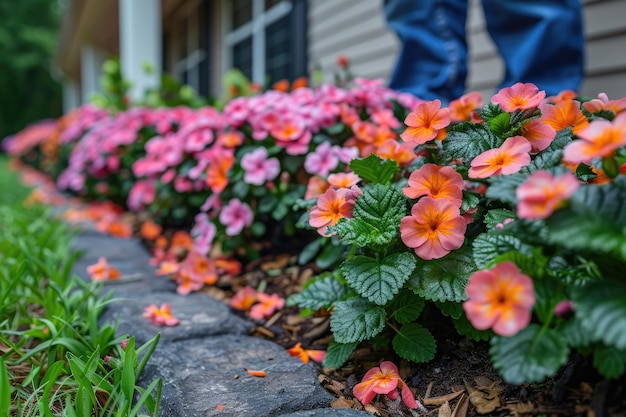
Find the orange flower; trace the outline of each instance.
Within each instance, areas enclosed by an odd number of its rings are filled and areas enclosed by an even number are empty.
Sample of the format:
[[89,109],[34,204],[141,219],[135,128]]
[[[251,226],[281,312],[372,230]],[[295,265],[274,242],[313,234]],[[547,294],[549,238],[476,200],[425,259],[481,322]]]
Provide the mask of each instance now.
[[317,204],[312,207],[310,211],[309,225],[318,229],[318,233],[325,236],[327,231],[327,227],[334,225],[342,218],[348,218],[352,217],[352,213],[354,206],[354,201],[347,198],[350,193],[348,189],[337,189],[330,188],[318,197]]
[[176,283],[178,284],[177,289],[177,293],[182,295],[186,295],[193,291],[199,291],[203,287],[203,283],[192,279],[187,269],[180,269],[176,274]]
[[148,318],[152,324],[160,326],[164,325],[167,326],[174,326],[179,324],[179,319],[175,317],[171,314],[171,309],[168,303],[163,303],[159,309],[154,303],[144,309],[143,317]]
[[244,140],[244,136],[242,132],[236,131],[226,131],[228,132],[223,132],[219,134],[217,138],[217,142],[226,148],[233,148],[238,146],[242,144]]
[[301,361],[305,363],[309,363],[310,358],[316,362],[322,363],[325,355],[327,351],[319,350],[303,349],[300,342],[299,342],[287,351],[290,356],[298,357]]
[[408,114],[404,122],[407,126],[406,130],[399,136],[405,141],[410,141],[422,144],[436,138],[440,130],[444,129],[450,124],[449,109],[445,108],[441,109],[441,100],[433,100],[433,101],[421,103],[416,106],[412,112]]
[[320,177],[316,176],[312,176],[308,181],[306,190],[304,198],[306,199],[310,199],[318,197],[322,194],[328,189],[330,185],[327,181]]
[[255,289],[249,286],[246,286],[235,293],[235,294],[231,299],[229,303],[231,307],[236,309],[245,311],[249,311],[253,304],[257,302],[257,297],[258,293]]
[[604,93],[600,93],[597,98],[584,103],[583,104],[584,108],[591,113],[601,112],[599,111],[606,110],[611,111],[617,115],[626,109],[626,97],[622,98],[618,100],[609,100],[608,96]]
[[168,261],[164,261],[160,263],[159,268],[155,272],[156,275],[167,275],[176,274],[179,270],[179,264],[178,262]]
[[461,122],[470,120],[473,111],[483,106],[483,102],[481,94],[477,92],[470,92],[451,102],[449,106],[450,116],[451,121],[456,122]]
[[401,166],[407,166],[416,159],[418,155],[414,151],[416,144],[412,142],[399,142],[394,139],[388,139],[378,146],[375,153],[382,158],[395,161]]
[[176,257],[180,257],[186,253],[192,248],[193,244],[193,240],[191,236],[187,232],[182,230],[178,230],[173,234],[168,252]]
[[573,100],[563,100],[554,105],[548,104],[544,104],[540,106],[542,114],[542,120],[556,131],[571,127],[573,132],[576,134],[589,125],[589,122],[580,109],[580,102]]
[[575,91],[567,89],[562,91],[557,95],[555,96],[551,96],[546,98],[546,101],[552,102],[556,104],[561,101],[565,101],[574,99],[577,97],[577,93]]
[[408,197],[414,199],[423,196],[428,196],[434,199],[444,199],[456,206],[460,207],[462,201],[463,177],[451,167],[447,166],[439,166],[435,164],[426,164],[410,174],[408,181],[408,186],[403,189],[404,194]]
[[276,82],[272,85],[272,89],[282,92],[288,92],[289,90],[289,81],[285,79],[283,79]]
[[611,122],[604,120],[597,120],[590,123],[588,127],[582,130],[578,134],[579,140],[575,140],[564,147],[563,161],[577,164],[583,162],[588,163],[594,158],[612,156],[615,151],[626,144],[626,113],[621,113]]
[[556,135],[556,132],[553,127],[548,124],[544,123],[543,117],[538,119],[532,119],[524,123],[520,132],[522,136],[528,140],[531,146],[531,153],[537,153],[549,147]]
[[557,177],[555,177],[547,171],[536,171],[528,177],[526,181],[517,188],[516,193],[518,199],[517,210],[518,217],[525,219],[544,219],[548,217],[560,206],[562,202],[570,197],[579,187],[580,183],[574,174],[567,172]]
[[535,108],[539,106],[545,97],[545,91],[539,91],[538,87],[531,83],[517,83],[510,87],[502,88],[497,94],[492,97],[491,102],[495,104],[499,104],[502,109],[507,112],[512,112],[516,110],[527,110]]
[[204,256],[195,250],[191,250],[188,254],[185,259],[180,265],[180,269],[185,271],[189,276],[189,278],[195,282],[207,285],[212,285],[216,283],[218,279],[215,266],[211,259]]
[[361,382],[355,385],[353,389],[354,396],[364,405],[369,404],[377,394],[383,394],[394,401],[398,396],[397,388],[401,388],[402,400],[406,406],[413,409],[417,408],[421,408],[416,401],[412,393],[405,382],[400,377],[398,369],[391,361],[383,361],[379,367],[375,367],[369,370],[364,376]]
[[496,175],[509,175],[517,172],[523,167],[529,165],[531,160],[529,153],[531,150],[531,146],[527,139],[521,136],[509,137],[499,148],[487,150],[472,160],[468,175],[471,178],[485,178]]
[[142,224],[140,230],[140,234],[144,239],[149,240],[154,240],[160,236],[162,232],[162,227],[154,222],[153,220],[149,219]]
[[228,184],[228,174],[235,161],[235,157],[229,152],[220,152],[218,156],[213,159],[209,165],[206,175],[206,185],[215,193],[220,193],[225,189]]
[[252,306],[249,314],[252,319],[257,320],[261,320],[264,318],[269,318],[275,311],[283,308],[285,304],[285,300],[276,294],[269,295],[265,293],[258,293],[257,296],[258,303]]
[[99,257],[98,262],[94,264],[87,266],[87,271],[91,279],[95,281],[100,281],[113,280],[118,279],[121,275],[119,271],[115,268],[109,265],[105,257]]
[[231,276],[236,276],[240,274],[242,269],[242,266],[240,262],[234,259],[219,258],[214,259],[214,264],[218,271],[223,272]]
[[308,81],[307,77],[300,77],[296,79],[292,82],[292,84],[291,89],[294,90],[301,88],[307,87],[308,85]]
[[410,215],[401,219],[400,230],[401,238],[407,247],[413,248],[417,256],[425,260],[437,259],[446,255],[451,251],[459,248],[463,245],[465,232],[467,227],[466,221],[460,214],[459,208],[443,198],[436,200],[430,197],[422,197],[413,207]]
[[474,273],[470,278],[466,289],[469,299],[462,304],[467,317],[474,327],[480,330],[492,328],[495,333],[504,336],[513,336],[530,323],[531,317],[531,309],[535,302],[532,278],[520,272],[514,263],[507,261],[499,264],[489,270],[482,270]]

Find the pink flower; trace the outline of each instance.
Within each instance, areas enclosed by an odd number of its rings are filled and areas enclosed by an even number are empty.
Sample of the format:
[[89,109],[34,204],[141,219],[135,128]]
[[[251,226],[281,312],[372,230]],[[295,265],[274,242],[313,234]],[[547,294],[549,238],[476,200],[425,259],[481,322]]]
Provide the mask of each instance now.
[[256,320],[260,320],[271,317],[274,312],[283,308],[285,303],[285,300],[276,294],[269,295],[265,293],[258,293],[257,296],[258,303],[252,306],[249,314],[252,319]]
[[280,164],[277,158],[268,158],[268,150],[264,147],[260,147],[253,151],[243,156],[241,160],[241,165],[245,172],[244,177],[244,181],[249,184],[256,185],[261,185],[276,178],[280,171]]
[[578,133],[579,140],[575,140],[568,144],[564,149],[563,160],[575,164],[583,162],[589,162],[594,158],[602,158],[612,156],[617,149],[626,145],[626,113],[620,113],[612,122],[605,120],[596,120],[592,122],[585,128]]
[[412,208],[411,215],[401,219],[400,230],[401,238],[407,247],[414,248],[416,255],[425,260],[437,259],[446,255],[451,251],[459,248],[463,245],[467,222],[460,214],[459,208],[445,199],[434,199],[430,197],[423,197]]
[[502,88],[497,94],[492,97],[491,102],[495,104],[499,104],[502,109],[507,112],[512,112],[516,110],[528,110],[538,107],[542,102],[546,95],[545,91],[539,91],[538,87],[531,83],[517,83],[510,87]]
[[235,295],[230,299],[229,305],[233,308],[245,311],[249,311],[253,304],[257,302],[257,297],[258,295],[257,290],[249,286],[246,286],[235,293]]
[[436,138],[441,130],[446,128],[451,122],[448,108],[441,108],[441,100],[432,100],[434,101],[425,102],[418,104],[413,111],[408,114],[404,122],[407,126],[404,132],[400,134],[401,138],[405,141],[417,142],[417,144],[422,144]]
[[339,159],[338,157],[332,148],[330,142],[323,142],[312,152],[307,155],[305,159],[304,166],[305,169],[309,174],[318,175],[322,177],[326,177],[330,171],[334,170],[339,165]]
[[567,172],[559,176],[555,177],[547,171],[536,171],[528,177],[526,181],[517,188],[516,193],[518,199],[517,210],[518,217],[525,219],[544,219],[549,217],[562,203],[565,200],[572,196],[581,184],[573,173]]
[[499,148],[487,150],[472,160],[468,175],[471,178],[486,178],[497,175],[509,175],[517,172],[523,167],[529,165],[531,160],[529,153],[531,150],[531,146],[527,139],[521,136],[509,137]]
[[222,208],[219,217],[219,221],[226,226],[226,234],[229,236],[235,236],[241,233],[244,227],[250,227],[253,221],[253,213],[248,205],[235,198],[231,200],[227,205]]
[[379,367],[375,367],[369,370],[364,376],[361,382],[355,385],[353,389],[354,396],[364,405],[369,404],[377,394],[381,394],[385,395],[392,400],[395,400],[398,396],[397,388],[401,388],[402,400],[406,406],[413,409],[420,408],[408,386],[400,377],[398,369],[391,361],[382,361]]
[[310,209],[310,215],[309,224],[313,227],[317,228],[320,235],[326,236],[328,226],[333,226],[342,218],[351,218],[355,203],[353,195],[350,190],[342,188],[337,190],[329,187],[323,194],[319,196],[316,204]]
[[168,303],[163,303],[159,309],[154,303],[144,309],[143,317],[148,318],[152,324],[159,326],[174,326],[179,324],[179,319],[175,317],[171,313],[171,309]]
[[190,233],[194,240],[194,248],[199,252],[206,255],[211,249],[213,241],[217,233],[217,227],[209,219],[205,213],[200,213],[195,216],[195,224]]
[[507,261],[499,264],[489,270],[482,270],[475,273],[471,276],[466,289],[469,299],[462,304],[468,319],[474,327],[480,330],[492,328],[495,333],[504,336],[513,336],[528,325],[531,319],[531,309],[535,303],[535,299],[532,279],[520,272],[514,263]]

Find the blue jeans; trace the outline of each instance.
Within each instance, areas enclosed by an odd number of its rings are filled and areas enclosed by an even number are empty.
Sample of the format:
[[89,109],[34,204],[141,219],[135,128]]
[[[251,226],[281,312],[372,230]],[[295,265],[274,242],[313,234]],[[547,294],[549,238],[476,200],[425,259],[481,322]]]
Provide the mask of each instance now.
[[[533,83],[550,95],[555,95],[566,88],[577,91],[584,76],[584,35],[582,19],[582,6],[580,0],[482,0],[487,29],[505,63],[506,71],[500,88],[519,82]],[[388,25],[398,36],[401,42],[401,49],[390,83],[390,88],[411,93],[425,100],[439,99],[446,103],[462,95],[465,89],[468,54],[465,30],[468,4],[468,0],[385,0],[384,9]]]

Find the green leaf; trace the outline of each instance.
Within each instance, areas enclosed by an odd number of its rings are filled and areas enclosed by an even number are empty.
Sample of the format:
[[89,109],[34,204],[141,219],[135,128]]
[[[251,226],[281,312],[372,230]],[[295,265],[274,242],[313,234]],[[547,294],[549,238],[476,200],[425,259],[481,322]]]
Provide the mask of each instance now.
[[575,250],[596,251],[602,253],[614,253],[626,260],[626,189],[616,181],[615,183],[598,186],[583,186],[571,197],[569,206],[554,213],[546,222],[551,242]]
[[350,162],[350,169],[360,177],[375,184],[389,184],[392,180],[395,174],[400,170],[397,163],[392,160],[384,160],[374,154],[370,154],[366,159],[355,159]]
[[404,324],[416,320],[419,316],[425,306],[425,301],[420,297],[415,295],[412,291],[405,289],[399,291],[399,293],[391,302],[388,307],[391,312],[390,316],[400,323]]
[[516,191],[517,187],[523,183],[527,178],[527,174],[517,173],[516,174],[506,175],[499,175],[491,178],[491,184],[487,189],[485,195],[487,198],[504,202],[509,204],[515,206],[517,202]]
[[135,387],[136,380],[135,369],[136,360],[135,343],[134,337],[130,337],[124,351],[123,366],[122,372],[121,387],[124,398],[130,405],[133,399],[133,394]]
[[408,279],[415,268],[417,262],[415,258],[411,253],[405,252],[401,253],[395,253],[381,260],[364,256],[357,256],[344,262],[341,267],[341,271],[349,284],[353,288],[362,296],[370,301],[380,305],[384,305],[393,298]]
[[473,241],[473,256],[477,269],[483,269],[491,265],[496,259],[500,255],[510,251],[518,251],[530,255],[532,254],[532,246],[525,244],[516,236],[500,232],[488,232],[480,235]]
[[511,119],[510,113],[501,113],[489,120],[489,128],[498,136],[502,137],[507,132],[510,127],[510,123]]
[[578,348],[585,347],[589,346],[592,342],[591,338],[589,334],[583,326],[580,320],[577,319],[570,320],[559,328],[559,332],[570,347],[574,348]]
[[300,252],[298,259],[298,265],[304,265],[313,259],[321,249],[323,238],[317,238],[305,246]]
[[386,317],[384,308],[359,297],[355,297],[345,301],[336,302],[330,321],[331,327],[335,340],[339,343],[350,343],[359,342],[373,337],[382,331],[384,327]]
[[492,338],[490,352],[493,364],[506,382],[514,384],[537,382],[543,381],[546,377],[555,375],[558,370],[567,360],[569,349],[558,333],[552,329],[542,329],[538,324],[532,324],[515,335],[510,337],[498,336]]
[[490,123],[490,121],[498,116],[504,112],[498,104],[488,103],[483,106],[483,108],[478,112],[485,123]]
[[442,258],[426,261],[418,259],[417,267],[413,276],[409,281],[408,287],[418,294],[426,299],[437,301],[447,301],[460,302],[466,299],[465,289],[470,275],[476,271],[476,267],[472,259],[471,251],[466,247],[454,251]]
[[502,144],[503,140],[499,138],[486,126],[482,124],[474,124],[465,122],[453,127],[448,133],[446,137],[442,142],[443,148],[441,154],[447,162],[454,159],[461,159],[467,163],[480,154],[490,149],[499,147]]
[[598,346],[594,351],[594,361],[593,359],[594,366],[599,372],[607,378],[612,379],[620,377],[626,371],[626,349],[617,349],[607,346]]
[[3,358],[0,356],[0,415],[5,416],[9,416],[9,411],[11,404],[11,386],[9,383],[9,379],[8,370]]
[[487,226],[488,229],[492,229],[496,227],[497,224],[503,224],[504,221],[508,219],[515,219],[516,215],[513,211],[506,209],[493,209],[488,211],[484,218],[484,222]]
[[458,333],[464,336],[468,339],[476,341],[487,341],[491,339],[495,334],[492,330],[479,330],[474,327],[464,314],[453,320],[453,324]]
[[576,318],[581,321],[583,327],[594,341],[601,341],[606,345],[621,349],[626,349],[626,283],[620,281],[606,280],[589,281],[585,286],[575,288],[572,292],[572,297]]
[[475,208],[480,202],[480,196],[474,192],[463,191],[462,196],[462,203],[460,209],[461,213],[463,213],[470,209]]
[[321,252],[315,260],[316,265],[321,269],[325,270],[332,266],[343,258],[344,251],[344,247],[340,245],[337,245],[329,241],[329,243],[324,246]]
[[341,284],[337,277],[330,273],[321,276],[313,280],[302,292],[291,295],[287,300],[287,305],[297,305],[301,308],[309,308],[314,311],[324,308],[328,309],[333,306],[336,302],[340,301],[346,296],[347,292],[346,286]]
[[582,163],[581,163],[577,166],[576,171],[576,175],[579,180],[586,182],[593,179],[597,177],[597,174],[593,171],[592,167],[586,164]]
[[404,195],[400,191],[393,187],[377,184],[372,187],[366,188],[356,201],[352,219],[343,219],[335,225],[328,228],[329,232],[336,232],[344,244],[356,244],[362,247],[372,244],[381,245],[387,245],[399,236],[399,222],[406,215],[407,211]]
[[347,360],[356,348],[358,346],[358,342],[350,343],[339,343],[333,340],[329,343],[327,351],[322,364],[323,368],[337,369],[341,367]]
[[429,330],[416,323],[409,323],[402,326],[392,340],[392,344],[394,349],[398,355],[405,359],[415,362],[428,362],[434,358],[436,350],[436,342]]
[[443,301],[445,302],[437,301],[435,304],[442,314],[443,314],[454,319],[457,319],[463,315],[463,311],[462,304],[457,302]]

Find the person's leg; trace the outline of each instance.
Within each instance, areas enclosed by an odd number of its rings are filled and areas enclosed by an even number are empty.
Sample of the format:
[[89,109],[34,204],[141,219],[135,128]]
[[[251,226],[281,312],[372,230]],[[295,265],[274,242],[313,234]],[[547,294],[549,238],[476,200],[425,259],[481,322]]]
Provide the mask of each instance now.
[[401,42],[401,49],[389,84],[391,88],[411,93],[420,98],[428,100],[441,99],[445,104],[463,94],[467,70],[467,47],[465,35],[465,27],[467,11],[467,0],[385,0],[384,9],[388,25],[397,35]]
[[584,75],[584,35],[582,19],[582,6],[580,0],[483,0],[483,5],[487,28],[505,62],[506,72],[501,87],[509,86],[517,82],[533,83],[549,95],[555,95],[566,89],[578,91]]

